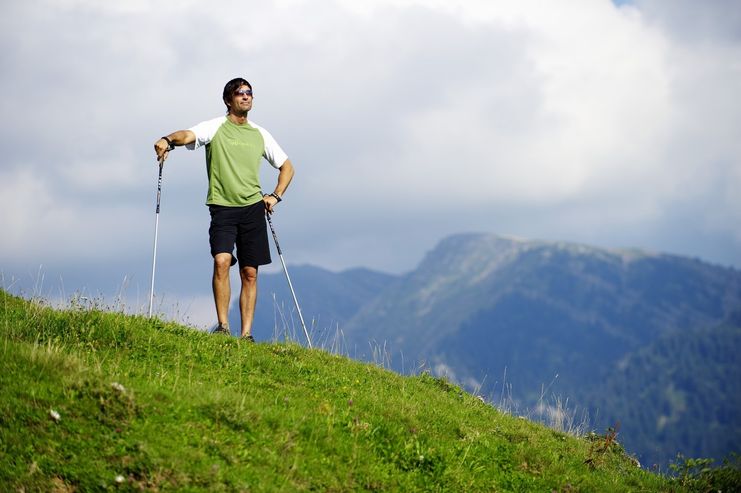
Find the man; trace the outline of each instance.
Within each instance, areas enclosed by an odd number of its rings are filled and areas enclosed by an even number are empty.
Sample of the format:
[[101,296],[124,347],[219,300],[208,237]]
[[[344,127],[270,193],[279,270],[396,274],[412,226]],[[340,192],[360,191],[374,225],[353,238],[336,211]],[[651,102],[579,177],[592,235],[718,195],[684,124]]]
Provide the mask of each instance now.
[[[189,129],[174,132],[157,140],[154,145],[158,161],[167,158],[169,151],[176,146],[185,146],[191,150],[205,146],[208,191],[206,203],[209,207],[211,218],[209,237],[211,252],[214,260],[212,285],[218,323],[214,333],[231,334],[228,324],[228,310],[231,294],[229,270],[238,260],[241,283],[239,303],[241,318],[241,337],[253,342],[252,325],[256,303],[258,266],[271,263],[266,223],[264,213],[272,213],[276,204],[280,202],[294,175],[294,168],[287,156],[268,131],[247,120],[253,103],[252,85],[243,78],[235,78],[227,83],[223,92],[223,100],[227,108],[225,116],[202,122]],[[277,185],[272,193],[263,195],[259,180],[259,168],[263,157],[279,171]],[[236,243],[236,260],[232,255]]]

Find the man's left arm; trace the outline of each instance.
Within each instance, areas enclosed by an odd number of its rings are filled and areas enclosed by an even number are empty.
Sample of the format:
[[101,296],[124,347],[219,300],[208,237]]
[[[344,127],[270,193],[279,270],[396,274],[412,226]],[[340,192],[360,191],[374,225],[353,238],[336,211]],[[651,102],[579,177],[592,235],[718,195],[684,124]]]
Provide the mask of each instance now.
[[[294,168],[290,160],[286,159],[279,169],[278,180],[273,193],[264,196],[263,199],[267,213],[273,213],[273,207],[281,200],[291,181],[295,173]],[[277,196],[276,198],[273,194]]]

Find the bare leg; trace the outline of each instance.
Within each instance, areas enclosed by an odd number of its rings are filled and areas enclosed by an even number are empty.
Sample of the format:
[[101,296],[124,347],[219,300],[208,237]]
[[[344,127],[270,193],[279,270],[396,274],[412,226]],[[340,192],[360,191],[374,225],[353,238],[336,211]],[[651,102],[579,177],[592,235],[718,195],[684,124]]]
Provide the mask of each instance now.
[[224,326],[228,326],[228,311],[231,294],[229,272],[232,257],[230,253],[219,253],[214,258],[214,264],[212,285],[217,315],[218,323]]
[[257,277],[258,271],[257,267],[247,266],[240,269],[241,285],[240,300],[241,326],[241,336],[248,336],[252,334],[252,326],[255,310],[257,294]]

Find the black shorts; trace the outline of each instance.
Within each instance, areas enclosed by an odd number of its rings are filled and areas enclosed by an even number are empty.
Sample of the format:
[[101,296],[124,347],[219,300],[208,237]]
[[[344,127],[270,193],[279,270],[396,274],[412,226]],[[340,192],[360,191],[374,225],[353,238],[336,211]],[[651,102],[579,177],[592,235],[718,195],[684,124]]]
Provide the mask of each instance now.
[[270,264],[271,260],[265,216],[265,206],[263,200],[250,206],[236,207],[213,205],[209,205],[211,220],[209,231],[209,236],[211,255],[215,257],[219,253],[232,253],[235,243],[237,248],[236,254],[240,268],[247,266],[256,267],[260,265]]

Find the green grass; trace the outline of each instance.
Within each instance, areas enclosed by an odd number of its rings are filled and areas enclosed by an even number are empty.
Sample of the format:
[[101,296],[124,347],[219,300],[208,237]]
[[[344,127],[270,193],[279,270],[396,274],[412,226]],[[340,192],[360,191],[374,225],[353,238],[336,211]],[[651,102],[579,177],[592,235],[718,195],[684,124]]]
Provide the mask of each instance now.
[[536,492],[686,491],[677,481],[639,469],[617,444],[601,437],[576,438],[503,413],[445,380],[426,375],[404,376],[317,349],[309,350],[294,344],[247,344],[233,338],[214,336],[171,323],[80,307],[56,310],[0,292],[0,491],[488,491]]

